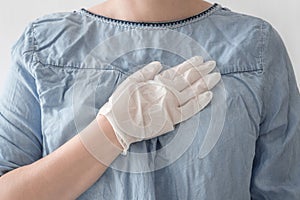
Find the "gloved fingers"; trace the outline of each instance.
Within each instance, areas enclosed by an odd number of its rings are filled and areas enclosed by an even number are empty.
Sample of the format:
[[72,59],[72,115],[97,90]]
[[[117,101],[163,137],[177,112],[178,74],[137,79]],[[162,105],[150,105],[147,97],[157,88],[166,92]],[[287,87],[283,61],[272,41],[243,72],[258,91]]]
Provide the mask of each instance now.
[[213,94],[211,91],[207,91],[207,92],[202,93],[196,97],[195,97],[191,99],[185,104],[183,106],[176,108],[178,109],[180,114],[176,115],[174,118],[174,125],[178,123],[182,122],[188,119],[200,111],[207,106],[210,102],[213,96]]
[[208,61],[196,67],[193,67],[188,70],[181,75],[175,77],[173,83],[175,87],[178,91],[181,91],[187,87],[190,86],[196,81],[202,78],[212,71],[215,67],[216,66],[216,62],[214,61]]
[[213,70],[216,66],[216,62],[214,60],[210,60],[208,61],[207,61],[196,68],[199,72],[200,74],[204,76],[213,71]]
[[185,72],[191,68],[196,67],[201,64],[203,63],[203,58],[200,56],[195,56],[179,64],[178,65],[163,71],[163,72],[158,75],[161,76],[165,79],[168,79],[173,80],[176,76],[180,76],[181,75]]
[[220,73],[216,72],[215,72],[207,75],[195,82],[190,86],[181,91],[179,95],[180,96],[179,100],[179,104],[182,105],[186,103],[189,100],[200,94],[212,89],[212,88],[216,86],[216,84],[220,81],[221,77]]
[[158,61],[152,61],[152,62],[148,64],[141,69],[137,71],[128,77],[127,79],[130,80],[134,79],[137,82],[141,82],[149,80],[152,80],[154,77],[156,75],[161,71],[162,67],[161,63]]

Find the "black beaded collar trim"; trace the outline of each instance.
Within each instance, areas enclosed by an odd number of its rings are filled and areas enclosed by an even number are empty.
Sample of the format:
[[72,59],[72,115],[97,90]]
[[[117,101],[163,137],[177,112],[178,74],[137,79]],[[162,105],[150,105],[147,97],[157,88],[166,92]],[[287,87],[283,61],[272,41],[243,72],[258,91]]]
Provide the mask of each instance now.
[[81,8],[80,11],[82,13],[92,16],[96,18],[104,21],[110,23],[122,25],[133,26],[144,26],[157,27],[161,27],[182,25],[186,24],[186,23],[203,17],[209,15],[213,11],[220,7],[220,5],[216,3],[214,3],[211,7],[204,11],[200,13],[190,17],[183,19],[174,21],[166,22],[146,22],[130,21],[118,19],[111,18],[101,15],[92,13],[84,8]]

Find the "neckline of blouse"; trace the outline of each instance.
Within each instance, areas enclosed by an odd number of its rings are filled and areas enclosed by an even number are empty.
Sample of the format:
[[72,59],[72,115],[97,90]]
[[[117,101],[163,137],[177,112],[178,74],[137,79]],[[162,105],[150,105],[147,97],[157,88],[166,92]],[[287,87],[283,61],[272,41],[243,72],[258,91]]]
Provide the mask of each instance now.
[[204,18],[210,15],[221,7],[218,3],[214,3],[212,6],[205,10],[197,14],[183,19],[171,21],[163,22],[150,22],[130,21],[112,18],[98,14],[93,13],[84,8],[80,8],[79,13],[80,13],[93,18],[113,25],[117,25],[131,27],[140,27],[161,28],[165,28],[169,27],[170,28],[174,28],[182,26],[193,22]]

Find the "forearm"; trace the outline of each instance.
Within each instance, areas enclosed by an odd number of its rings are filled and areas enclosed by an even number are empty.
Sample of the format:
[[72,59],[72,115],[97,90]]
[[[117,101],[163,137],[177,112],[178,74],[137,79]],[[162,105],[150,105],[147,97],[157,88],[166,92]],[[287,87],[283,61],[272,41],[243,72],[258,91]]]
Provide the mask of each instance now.
[[[0,178],[0,196],[4,199],[75,199],[81,194],[88,189],[91,185],[97,181],[108,167],[101,163],[92,156],[86,149],[77,134],[76,136],[49,155],[27,166],[21,167],[6,174]],[[107,121],[103,120],[102,127],[106,136],[116,145],[119,147],[112,151],[110,153],[106,159],[112,162],[121,152],[121,146],[117,141],[111,128]],[[107,151],[107,149],[103,149],[103,151]]]

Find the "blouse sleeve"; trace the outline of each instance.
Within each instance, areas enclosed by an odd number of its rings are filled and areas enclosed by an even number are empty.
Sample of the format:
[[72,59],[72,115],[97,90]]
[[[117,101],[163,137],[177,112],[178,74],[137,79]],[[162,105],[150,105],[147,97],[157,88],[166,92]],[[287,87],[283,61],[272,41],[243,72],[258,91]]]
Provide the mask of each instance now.
[[251,189],[251,195],[252,199],[263,200],[265,199],[280,200],[284,199],[295,200],[300,198],[300,97],[292,65],[288,55],[287,51],[283,42],[276,30],[268,23],[264,23],[263,28],[263,33],[262,44],[263,44],[261,65],[263,65],[263,74],[264,78],[263,85],[263,108],[262,119],[260,127],[260,134],[256,143],[256,149],[252,174]]
[[1,94],[0,103],[0,176],[14,169],[34,162],[42,157],[42,145],[41,122],[41,116],[39,98],[36,89],[35,80],[31,72],[32,61],[34,54],[34,47],[33,28],[31,23],[25,30],[22,35],[13,46],[11,52],[11,64],[7,78]]

